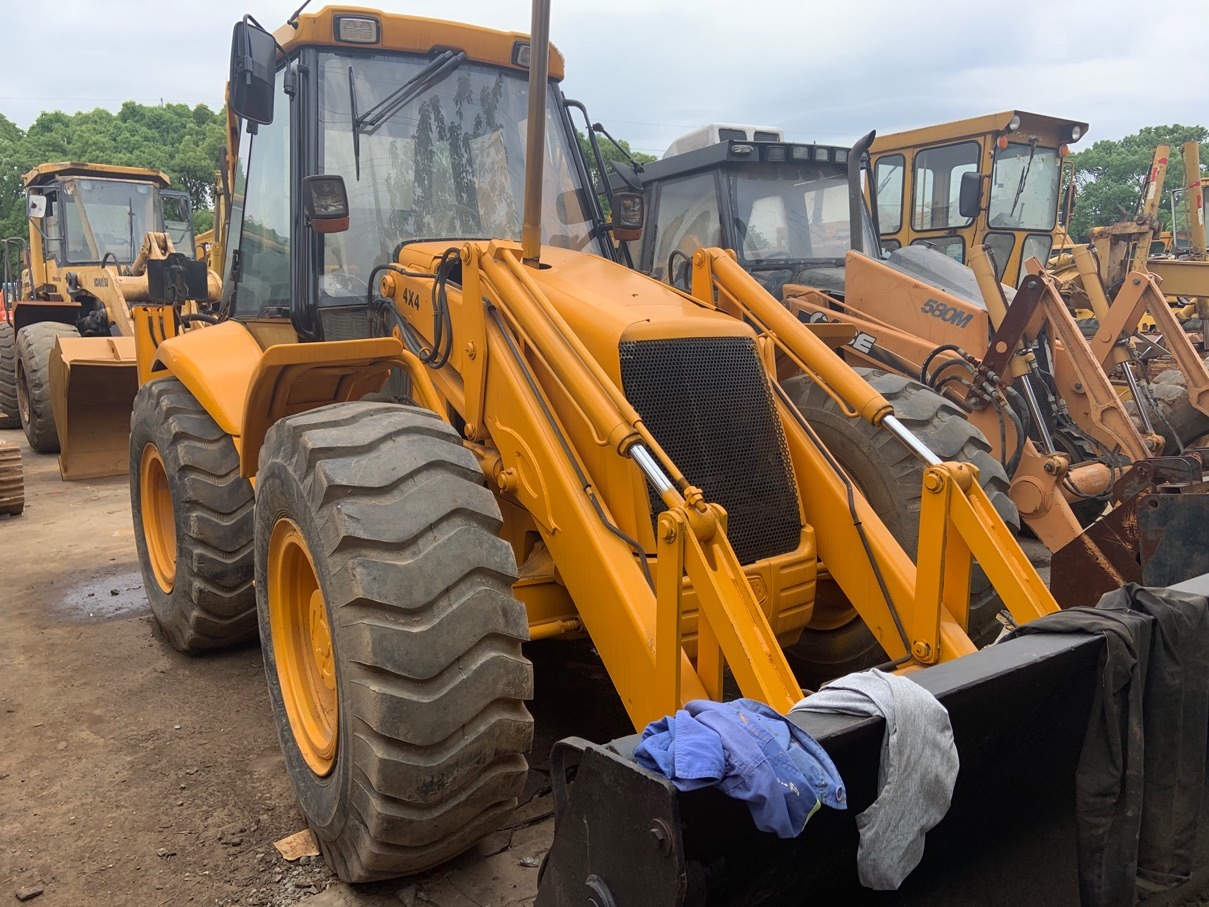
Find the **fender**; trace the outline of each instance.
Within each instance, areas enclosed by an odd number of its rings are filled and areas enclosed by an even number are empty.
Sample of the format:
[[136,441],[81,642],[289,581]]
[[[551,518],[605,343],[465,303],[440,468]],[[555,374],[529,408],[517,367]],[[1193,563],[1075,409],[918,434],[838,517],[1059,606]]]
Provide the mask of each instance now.
[[153,370],[158,378],[165,371],[181,381],[225,432],[232,437],[240,456],[241,476],[255,477],[261,445],[270,426],[282,417],[338,402],[347,402],[382,389],[392,367],[408,367],[401,342],[393,337],[274,345],[262,350],[249,331],[237,321],[228,321],[163,340],[157,348]]

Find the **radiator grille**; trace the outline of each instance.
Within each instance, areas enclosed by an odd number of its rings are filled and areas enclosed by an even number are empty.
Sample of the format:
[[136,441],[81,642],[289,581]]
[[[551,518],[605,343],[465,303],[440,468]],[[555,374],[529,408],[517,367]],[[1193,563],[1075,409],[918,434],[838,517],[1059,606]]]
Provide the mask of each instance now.
[[[733,338],[692,338],[622,342],[619,348],[623,391],[655,438],[691,483],[701,488],[708,500],[721,504],[728,513],[728,535],[740,562],[746,564],[796,549],[802,528],[798,508],[795,481],[782,425],[776,413],[772,393],[753,338]],[[665,506],[652,491],[651,502],[653,524]]]

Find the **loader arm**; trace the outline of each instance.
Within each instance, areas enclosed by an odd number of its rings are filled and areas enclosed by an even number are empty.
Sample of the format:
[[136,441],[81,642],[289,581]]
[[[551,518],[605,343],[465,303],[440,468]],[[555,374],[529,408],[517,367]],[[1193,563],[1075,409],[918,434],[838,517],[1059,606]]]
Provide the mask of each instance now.
[[[801,695],[764,607],[726,537],[726,513],[686,480],[625,397],[550,300],[514,242],[463,245],[460,288],[449,287],[447,303],[464,351],[453,368],[430,370],[436,389],[465,421],[464,435],[503,495],[531,514],[577,609],[577,617],[591,636],[636,727],[670,713],[692,698],[721,698],[723,668],[730,668],[743,694],[784,710]],[[1058,608],[966,466],[930,460],[919,570],[775,385],[772,350],[778,349],[821,377],[853,413],[888,428],[897,424],[889,404],[720,250],[701,250],[694,259],[695,302],[755,323],[800,490],[806,523],[799,553],[812,554],[814,544],[825,544],[828,568],[895,663],[919,665],[957,658],[975,650],[966,633],[971,556],[978,557],[1020,623]],[[568,438],[585,436],[568,419],[583,421],[598,453],[636,465],[668,508],[659,517],[652,585],[591,480],[583,453]],[[400,300],[421,296],[421,306],[399,306],[413,327],[426,322],[432,283],[416,275],[416,258],[400,259],[401,268],[382,280],[384,295]],[[683,650],[684,596],[690,588],[698,604],[696,661]],[[573,401],[570,416],[551,399],[550,386]]]

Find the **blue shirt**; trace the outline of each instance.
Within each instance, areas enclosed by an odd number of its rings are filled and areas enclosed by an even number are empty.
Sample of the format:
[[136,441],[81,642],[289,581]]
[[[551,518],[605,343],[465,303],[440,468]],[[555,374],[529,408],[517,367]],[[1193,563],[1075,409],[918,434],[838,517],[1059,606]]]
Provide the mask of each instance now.
[[788,839],[799,835],[821,802],[835,809],[846,809],[846,795],[840,775],[822,746],[805,732],[767,706],[753,700],[741,699],[725,703],[702,700],[691,701],[673,716],[649,724],[633,756],[639,764],[670,779],[681,792],[714,786],[733,798],[746,801],[757,828]]

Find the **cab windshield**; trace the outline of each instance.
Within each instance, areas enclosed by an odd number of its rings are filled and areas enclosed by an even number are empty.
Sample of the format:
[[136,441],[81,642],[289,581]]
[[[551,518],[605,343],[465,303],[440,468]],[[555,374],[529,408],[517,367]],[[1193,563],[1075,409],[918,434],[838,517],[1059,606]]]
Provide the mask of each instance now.
[[1009,143],[1006,148],[996,149],[988,214],[990,228],[1051,231],[1055,224],[1061,175],[1060,157],[1057,149],[1039,147],[1034,144]]
[[108,253],[122,263],[132,263],[146,233],[157,230],[156,204],[158,195],[152,184],[120,180],[73,177],[60,179],[60,201],[65,227],[66,259],[74,264],[99,263]]
[[[427,58],[399,54],[353,55],[322,53],[319,116],[321,123],[320,172],[343,176],[349,200],[349,230],[323,239],[323,280],[363,287],[375,266],[393,260],[399,243],[427,239],[521,239],[527,108],[527,75],[464,60],[446,76],[398,108],[371,130],[354,130],[353,104],[362,116],[418,74],[431,62]],[[561,248],[582,249],[593,243],[585,196],[555,92],[550,92],[547,112],[541,241]],[[354,291],[332,288],[328,292],[344,296]]]
[[[775,264],[782,267],[784,262],[834,262],[840,265],[851,246],[850,214],[847,171],[843,169],[795,164],[761,164],[737,169],[730,177],[735,221],[733,225],[740,256],[747,265]],[[864,248],[869,251],[878,247],[867,211],[862,218]]]

